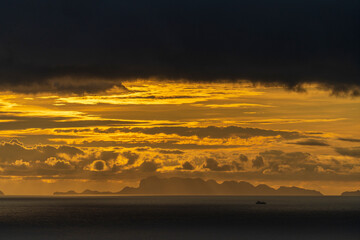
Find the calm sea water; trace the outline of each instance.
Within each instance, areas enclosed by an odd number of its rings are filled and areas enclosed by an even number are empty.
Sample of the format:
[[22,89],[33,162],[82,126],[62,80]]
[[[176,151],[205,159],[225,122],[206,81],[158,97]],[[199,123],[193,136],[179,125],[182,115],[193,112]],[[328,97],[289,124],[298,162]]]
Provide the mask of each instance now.
[[[360,239],[360,197],[249,197],[227,196],[147,196],[65,197],[15,197],[7,196],[0,198],[0,239],[94,239],[232,239]],[[266,201],[267,205],[255,205],[256,200]]]

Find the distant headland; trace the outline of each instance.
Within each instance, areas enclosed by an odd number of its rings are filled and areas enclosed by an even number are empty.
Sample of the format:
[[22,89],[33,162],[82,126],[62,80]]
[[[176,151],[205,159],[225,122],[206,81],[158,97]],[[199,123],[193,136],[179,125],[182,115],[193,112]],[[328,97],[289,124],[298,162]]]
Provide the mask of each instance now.
[[311,190],[295,187],[288,187],[282,186],[276,189],[263,184],[256,186],[244,181],[237,182],[235,181],[225,181],[222,183],[218,183],[214,180],[205,180],[198,178],[180,178],[176,177],[170,178],[160,178],[153,176],[141,180],[138,188],[130,187],[126,187],[118,192],[103,192],[87,190],[80,193],[74,191],[62,192],[55,192],[54,195],[106,195],[110,194],[119,195],[124,194],[135,195],[139,194],[150,195],[232,195],[255,196],[323,196],[320,192],[315,190]]
[[52,194],[57,195],[100,195],[115,194],[119,194],[117,193],[107,191],[103,192],[99,191],[95,191],[87,189],[83,191],[84,192],[79,193],[72,190],[65,192],[55,192]]
[[360,196],[360,190],[356,190],[358,191],[350,191],[344,192],[340,195],[343,196]]

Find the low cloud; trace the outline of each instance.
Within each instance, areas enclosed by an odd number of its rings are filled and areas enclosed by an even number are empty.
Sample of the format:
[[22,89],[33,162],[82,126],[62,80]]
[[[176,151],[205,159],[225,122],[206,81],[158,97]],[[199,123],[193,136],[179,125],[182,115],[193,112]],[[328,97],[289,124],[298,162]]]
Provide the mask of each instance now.
[[45,164],[46,164],[53,167],[57,169],[71,169],[72,167],[71,163],[68,161],[64,160],[60,160],[54,157],[52,157],[48,158],[45,162]]
[[215,159],[211,158],[207,158],[204,165],[203,164],[203,168],[208,169],[212,171],[231,171],[233,166],[225,164],[223,165],[219,165],[219,164]]
[[61,78],[52,79],[50,78],[44,79],[40,82],[19,83],[19,84],[8,83],[3,85],[4,89],[7,89],[18,93],[33,94],[45,92],[45,93],[68,94],[92,94],[106,91],[115,87],[120,91],[126,92],[128,91],[125,86],[124,87],[120,81],[109,80],[107,79],[95,79],[80,77],[73,77],[69,78],[59,77]]
[[242,154],[239,155],[239,160],[242,162],[247,162],[248,161],[248,157],[246,155]]
[[294,143],[291,144],[295,144],[300,145],[313,146],[329,146],[329,145],[326,141],[314,139],[305,139],[307,140],[298,141]]
[[344,174],[346,175],[349,171],[353,172],[357,172],[360,164],[355,164],[351,162],[345,163],[344,161],[340,161],[332,158],[323,159],[323,160],[318,159],[318,157],[306,152],[285,152],[277,150],[271,150],[267,151],[258,153],[264,160],[264,166],[262,169],[262,173],[266,175],[286,175],[290,174],[307,176],[312,178],[318,174],[326,175],[330,178],[331,175]]
[[187,161],[183,163],[181,168],[179,168],[177,169],[184,170],[193,170],[196,168],[188,161]]
[[166,154],[184,154],[184,152],[180,150],[159,150],[159,153]]
[[260,156],[256,156],[256,157],[252,162],[252,166],[255,168],[260,168],[264,166],[264,161],[262,157]]
[[360,139],[348,138],[338,138],[338,140],[350,142],[360,142]]
[[27,147],[17,140],[15,139],[9,142],[2,142],[0,145],[0,162],[12,162],[16,160],[23,159],[21,160],[33,162],[38,160],[39,161],[44,161],[52,157],[59,157],[59,155],[64,154],[70,157],[70,158],[76,155],[81,155],[85,153],[79,148],[68,146],[62,146],[56,147],[48,145],[39,145],[32,147]]
[[119,153],[112,151],[102,151],[99,157],[100,159],[105,161],[114,160],[118,157]]
[[39,129],[62,128],[73,128],[92,127],[101,125],[102,126],[111,126],[118,125],[116,126],[127,125],[133,125],[140,124],[146,122],[132,121],[110,120],[88,120],[76,119],[75,121],[73,117],[61,117],[29,116],[21,116],[5,114],[0,114],[0,120],[8,120],[0,124],[0,130],[8,130],[31,129],[35,128]]
[[124,151],[126,152],[123,152],[120,154],[128,160],[126,164],[127,165],[133,165],[139,158],[139,154],[138,154],[134,152],[128,151]]
[[107,162],[100,160],[96,160],[98,161],[94,161],[92,164],[92,169],[98,171],[103,171],[105,169],[106,163]]
[[360,158],[360,147],[355,147],[351,148],[335,148],[335,151],[340,154],[346,156],[348,156]]
[[157,170],[160,166],[159,164],[154,162],[155,161],[145,161],[138,167],[139,171],[144,172],[156,172]]
[[179,141],[174,140],[158,142],[142,141],[136,142],[114,141],[102,141],[104,140],[96,141],[86,141],[86,140],[81,143],[74,145],[80,147],[115,147],[134,148],[141,149],[141,151],[146,151],[148,147],[156,149],[158,148],[167,149],[180,149],[184,150],[197,149],[197,150],[204,149],[226,149],[237,148],[244,145],[236,145],[214,144],[210,145],[190,143],[179,143]]
[[25,146],[17,140],[0,143],[0,178],[8,178],[16,176],[26,179],[91,179],[96,180],[129,179],[136,180],[152,174],[159,176],[207,177],[222,179],[282,180],[286,179],[295,180],[338,180],[351,181],[359,179],[360,169],[360,163],[355,159],[343,156],[359,157],[359,148],[336,148],[341,156],[318,156],[305,152],[286,152],[278,150],[271,150],[260,152],[253,158],[239,153],[239,150],[216,151],[187,151],[183,154],[163,154],[157,153],[158,149],[140,153],[123,149],[105,150],[101,148],[82,148],[70,146],[57,146],[43,145]]
[[286,139],[293,139],[300,138],[301,134],[297,132],[293,131],[284,131],[268,130],[256,128],[247,128],[235,126],[222,127],[211,126],[207,127],[162,127],[142,128],[138,127],[130,128],[110,128],[105,130],[95,129],[94,131],[98,133],[112,133],[116,132],[133,133],[142,133],[151,135],[160,134],[175,134],[179,136],[196,136],[200,138],[224,138],[237,137],[245,139],[253,137],[261,136],[265,137],[272,136],[280,136]]

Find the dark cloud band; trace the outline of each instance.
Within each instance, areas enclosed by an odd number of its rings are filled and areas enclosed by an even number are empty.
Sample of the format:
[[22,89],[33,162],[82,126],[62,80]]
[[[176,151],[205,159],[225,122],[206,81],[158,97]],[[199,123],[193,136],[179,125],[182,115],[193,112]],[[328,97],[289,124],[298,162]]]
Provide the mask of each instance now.
[[[97,0],[62,1],[58,0],[50,1],[3,0],[0,5],[0,77],[2,89],[18,91],[57,91],[92,92],[112,87],[124,79],[145,78],[156,77],[162,79],[180,79],[194,81],[209,81],[224,80],[233,81],[244,79],[263,84],[275,84],[297,89],[303,83],[319,83],[339,94],[344,93],[359,95],[360,57],[359,43],[360,39],[360,2],[355,0],[343,1],[304,0],[300,1],[274,0],[246,1],[194,0],[171,1],[159,0],[152,1],[138,0],[128,1]],[[73,85],[54,83],[56,79],[65,77],[80,79],[104,79],[105,85],[93,84],[89,87],[78,84]]]

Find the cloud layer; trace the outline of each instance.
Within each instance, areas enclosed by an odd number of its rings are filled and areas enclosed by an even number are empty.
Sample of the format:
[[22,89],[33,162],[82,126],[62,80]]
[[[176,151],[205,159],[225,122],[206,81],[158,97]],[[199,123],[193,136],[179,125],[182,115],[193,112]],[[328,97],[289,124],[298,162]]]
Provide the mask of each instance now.
[[54,91],[71,92],[88,92],[103,91],[116,85],[121,86],[119,80],[126,79],[146,78],[183,79],[193,81],[206,81],[247,79],[257,83],[281,85],[299,90],[302,83],[313,82],[319,83],[339,94],[346,93],[359,96],[359,50],[360,34],[359,17],[360,5],[359,1],[324,1],[320,0],[292,1],[281,0],[271,1],[219,1],[189,0],[175,1],[156,0],[150,2],[145,0],[125,1],[106,1],[84,0],[77,1],[3,0],[0,6],[0,77],[2,89],[24,92]]
[[357,149],[351,149],[347,152],[343,149],[336,149],[340,154],[354,157],[349,159],[341,157],[337,159],[333,158],[321,159],[314,155],[306,152],[286,152],[278,150],[270,150],[257,153],[251,160],[245,155],[236,150],[227,153],[221,152],[205,152],[194,154],[190,153],[176,154],[171,153],[158,155],[157,151],[151,152],[140,152],[136,150],[115,149],[111,151],[99,148],[93,149],[87,149],[62,145],[58,146],[44,145],[25,146],[17,140],[0,143],[0,180],[15,177],[26,179],[57,179],[110,180],[120,180],[139,179],[150,175],[167,176],[204,177],[210,177],[220,179],[285,180],[336,180],[355,181],[359,179],[359,167]]

